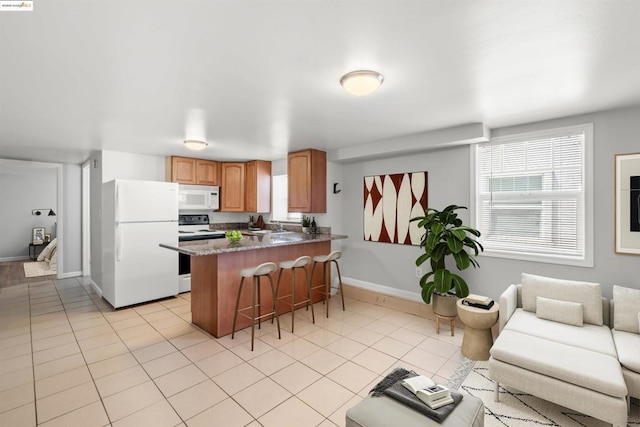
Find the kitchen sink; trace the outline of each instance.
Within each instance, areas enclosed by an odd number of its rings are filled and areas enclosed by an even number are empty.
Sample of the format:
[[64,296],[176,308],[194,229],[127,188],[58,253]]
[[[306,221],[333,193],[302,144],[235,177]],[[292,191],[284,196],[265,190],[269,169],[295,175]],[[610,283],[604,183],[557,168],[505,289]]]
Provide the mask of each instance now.
[[294,233],[294,232],[286,230],[254,230],[256,231],[251,230],[246,233],[250,235],[254,234],[256,235],[269,234],[276,234],[280,235],[285,234],[290,234]]

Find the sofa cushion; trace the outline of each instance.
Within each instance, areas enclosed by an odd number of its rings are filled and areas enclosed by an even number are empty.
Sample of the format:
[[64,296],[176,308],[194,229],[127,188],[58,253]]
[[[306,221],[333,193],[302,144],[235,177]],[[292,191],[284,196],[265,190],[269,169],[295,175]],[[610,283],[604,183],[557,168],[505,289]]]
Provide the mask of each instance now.
[[514,313],[509,320],[504,329],[524,333],[551,341],[563,343],[608,355],[615,357],[617,356],[616,349],[609,327],[586,324],[582,327],[578,327],[538,318],[534,313],[531,313],[519,308]]
[[630,370],[640,373],[640,334],[636,334],[624,331],[613,330],[612,332],[618,355],[619,360],[621,365]]
[[490,351],[492,357],[500,361],[592,390],[615,397],[625,398],[627,394],[627,390],[620,364],[615,357],[557,342],[551,341],[514,331],[504,330],[499,336]]
[[551,299],[538,296],[536,299],[536,316],[539,318],[575,326],[583,327],[583,305],[580,303]]
[[585,323],[593,324],[598,326],[603,325],[603,319],[602,296],[601,288],[598,283],[582,282],[551,278],[522,273],[521,283],[522,285],[522,308],[527,311],[536,312],[536,297],[540,296],[552,299],[574,302],[583,304],[583,318]]
[[614,313],[614,320],[613,325],[616,330],[629,332],[638,334],[640,331],[640,289],[632,289],[614,285],[613,287]]

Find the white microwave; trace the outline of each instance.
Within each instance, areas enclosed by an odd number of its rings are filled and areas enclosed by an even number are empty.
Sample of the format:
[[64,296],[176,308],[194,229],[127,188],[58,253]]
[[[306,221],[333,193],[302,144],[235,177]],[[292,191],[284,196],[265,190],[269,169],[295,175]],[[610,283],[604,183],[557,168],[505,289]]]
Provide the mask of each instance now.
[[219,210],[219,187],[215,186],[185,185],[179,184],[179,211],[211,210],[215,211]]

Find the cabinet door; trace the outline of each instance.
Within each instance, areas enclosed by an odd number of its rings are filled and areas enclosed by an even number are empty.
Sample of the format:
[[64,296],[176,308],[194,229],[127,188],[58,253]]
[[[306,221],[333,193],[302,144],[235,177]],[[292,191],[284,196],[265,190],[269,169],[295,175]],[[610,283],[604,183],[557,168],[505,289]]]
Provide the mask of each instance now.
[[271,211],[271,162],[267,161],[261,161],[257,160],[246,163],[246,185],[245,189],[246,193],[245,206],[245,211],[250,212],[267,213]]
[[318,150],[310,149],[297,152],[289,153],[288,158],[288,212],[316,213],[326,213],[326,152]]
[[288,156],[288,212],[310,212],[311,206],[311,153],[309,149],[305,151],[290,153]]
[[215,161],[196,159],[196,165],[197,177],[196,175],[197,184],[201,185],[205,185],[220,186],[220,163]]
[[245,192],[245,163],[239,163],[223,162],[221,165],[221,201],[220,210],[227,212],[244,212]]
[[170,180],[172,182],[176,182],[186,184],[196,184],[196,159],[173,156],[171,157],[170,166],[171,171]]

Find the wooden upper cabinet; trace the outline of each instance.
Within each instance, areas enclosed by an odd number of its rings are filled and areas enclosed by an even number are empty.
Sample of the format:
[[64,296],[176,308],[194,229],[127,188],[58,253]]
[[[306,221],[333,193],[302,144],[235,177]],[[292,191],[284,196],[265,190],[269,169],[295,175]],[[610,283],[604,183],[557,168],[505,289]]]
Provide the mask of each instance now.
[[196,159],[174,156],[166,157],[165,173],[167,181],[188,184],[196,184]]
[[264,213],[271,212],[271,161],[254,160],[246,163],[245,211],[249,212]]
[[220,163],[215,161],[175,156],[166,157],[166,164],[165,169],[166,181],[172,182],[176,182],[184,184],[201,185],[211,185],[220,186]]
[[315,213],[326,213],[326,152],[313,149],[309,149],[288,154],[288,212]]
[[245,190],[246,170],[245,163],[233,162],[221,162],[221,190],[220,211],[229,212],[245,212]]
[[220,186],[220,163],[216,161],[197,159],[196,162],[196,169],[197,173],[196,178],[197,184],[202,185]]

